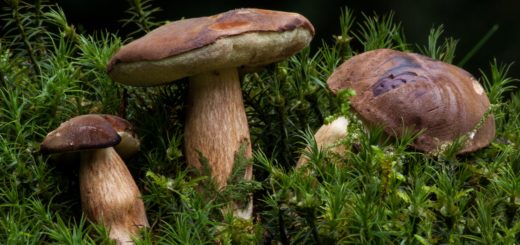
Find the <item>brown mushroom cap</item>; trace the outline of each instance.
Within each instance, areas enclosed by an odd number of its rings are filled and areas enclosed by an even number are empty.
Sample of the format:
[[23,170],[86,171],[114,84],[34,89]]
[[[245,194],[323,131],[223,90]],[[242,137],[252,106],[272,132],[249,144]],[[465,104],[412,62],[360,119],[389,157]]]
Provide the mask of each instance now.
[[212,16],[179,20],[162,26],[152,31],[146,35],[122,47],[111,59],[107,68],[109,74],[114,81],[136,86],[150,86],[163,84],[181,78],[210,71],[234,67],[256,67],[275,62],[283,59],[294,54],[309,44],[314,34],[314,29],[311,23],[304,17],[296,13],[256,9],[237,9]]
[[100,114],[100,116],[110,123],[114,129],[119,135],[121,137],[121,141],[116,145],[114,147],[118,154],[123,158],[129,157],[133,155],[139,151],[140,147],[140,142],[130,122],[120,117],[112,115],[104,114]]
[[72,118],[61,124],[58,128],[47,134],[40,147],[40,151],[44,154],[50,154],[54,153],[76,151],[92,149],[104,148],[116,145],[121,141],[121,138],[110,123],[106,119],[99,115],[83,115]]
[[[344,88],[351,88],[355,90],[356,94],[351,100],[353,110],[368,124],[381,124],[387,134],[400,136],[404,126],[415,131],[425,130],[412,145],[416,149],[427,152],[435,152],[442,145],[472,131],[482,118],[489,107],[490,103],[484,90],[477,80],[470,74],[461,68],[426,57],[418,54],[401,52],[388,49],[379,49],[357,55],[349,59],[336,69],[327,82],[330,89],[335,93]],[[495,125],[493,116],[489,116],[474,135],[470,135],[469,139],[459,153],[471,152],[486,146],[491,142],[495,135]]]

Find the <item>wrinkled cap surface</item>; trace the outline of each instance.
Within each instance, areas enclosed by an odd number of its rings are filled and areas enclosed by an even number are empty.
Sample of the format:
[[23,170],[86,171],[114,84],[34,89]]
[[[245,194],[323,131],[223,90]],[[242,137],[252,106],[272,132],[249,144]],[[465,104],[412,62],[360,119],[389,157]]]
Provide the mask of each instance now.
[[106,120],[103,116],[95,114],[76,116],[63,123],[56,129],[47,134],[47,135],[40,146],[40,151],[45,154],[86,150],[110,147],[118,144],[121,140],[121,138],[110,122]]
[[149,86],[163,84],[180,78],[214,70],[233,67],[253,67],[260,66],[281,60],[297,52],[309,44],[314,34],[314,29],[312,25],[306,18],[299,14],[279,11],[246,8],[233,10],[212,16],[186,19],[176,21],[163,25],[144,36],[122,47],[110,60],[107,69],[108,73],[114,81],[136,86]]
[[349,59],[336,69],[327,82],[330,89],[335,93],[348,87],[356,91],[356,95],[351,98],[352,107],[363,120],[369,124],[382,126],[387,134],[400,136],[404,128],[411,129],[415,132],[424,130],[412,145],[416,149],[427,152],[436,152],[442,144],[448,143],[465,134],[469,134],[469,139],[459,153],[471,152],[486,146],[492,141],[495,135],[495,126],[493,116],[489,116],[477,132],[470,133],[483,117],[491,104],[483,88],[473,76],[461,68],[417,54],[400,52],[388,49],[379,49],[357,55]]

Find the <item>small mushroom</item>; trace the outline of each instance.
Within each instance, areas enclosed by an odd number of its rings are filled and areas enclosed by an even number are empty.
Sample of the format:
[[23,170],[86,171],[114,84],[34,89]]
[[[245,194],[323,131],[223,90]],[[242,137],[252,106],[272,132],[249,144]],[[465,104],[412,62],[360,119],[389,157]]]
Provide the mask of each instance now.
[[[483,118],[490,105],[489,100],[483,88],[473,76],[461,68],[417,54],[401,52],[388,49],[379,49],[360,54],[351,58],[338,67],[327,81],[328,87],[335,93],[342,89],[349,88],[355,90],[356,95],[351,98],[352,109],[369,125],[380,124],[388,135],[400,136],[405,128],[411,129],[415,132],[423,131],[411,145],[418,150],[431,153],[439,152],[441,146],[465,135],[470,136],[458,153],[460,154],[475,151],[488,145],[493,139],[495,135],[495,125],[493,117],[490,113],[488,118]],[[473,131],[481,120],[485,120],[475,133]]]
[[130,157],[134,155],[139,151],[140,147],[140,142],[136,135],[132,125],[126,120],[122,118],[116,116],[108,115],[99,115],[105,118],[111,124],[114,129],[119,135],[121,137],[121,141],[116,146],[115,144],[114,148],[120,157],[121,155],[122,159]]
[[[235,155],[242,144],[246,144],[246,156],[251,157],[251,147],[248,124],[244,107],[238,70],[244,71],[282,60],[298,52],[309,44],[314,34],[314,28],[306,18],[295,13],[257,9],[238,9],[211,16],[178,20],[162,26],[142,37],[122,47],[111,59],[107,68],[108,73],[114,81],[135,86],[151,86],[164,84],[188,76],[190,80],[188,110],[186,118],[184,135],[185,143],[185,153],[188,164],[201,169],[199,152],[207,159],[212,171],[213,177],[219,187],[225,186],[232,171]],[[249,181],[252,177],[252,167],[248,167],[244,177]]]
[[[317,145],[320,150],[327,150],[333,152],[337,154],[341,154],[345,152],[344,146],[337,144],[340,140],[347,136],[347,132],[348,120],[344,117],[339,117],[329,124],[325,124],[318,129],[314,136]],[[300,157],[297,163],[296,167],[298,168],[309,162],[307,157],[304,152]],[[307,147],[304,151],[308,152],[309,148]]]
[[[130,124],[124,119],[109,115],[88,114],[75,117],[61,124],[58,128],[47,134],[40,147],[41,154],[49,154],[67,152],[80,152],[80,192],[82,209],[89,219],[96,223],[104,225],[109,231],[109,237],[119,244],[126,244],[133,243],[132,238],[137,235],[140,228],[149,226],[140,192],[125,164],[113,147],[120,145],[121,137],[116,130],[116,128],[124,135],[135,135],[128,130]],[[119,147],[127,153],[136,152],[135,143]],[[137,139],[126,139],[130,142],[135,142]],[[126,128],[126,132],[120,131]]]

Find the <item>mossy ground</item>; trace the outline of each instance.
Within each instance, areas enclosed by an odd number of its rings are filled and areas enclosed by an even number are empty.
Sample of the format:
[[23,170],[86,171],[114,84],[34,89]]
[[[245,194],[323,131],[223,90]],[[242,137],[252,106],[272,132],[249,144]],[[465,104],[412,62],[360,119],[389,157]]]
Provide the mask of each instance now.
[[[134,124],[142,142],[141,153],[126,162],[143,194],[151,228],[144,231],[138,244],[212,244],[216,241],[227,244],[333,244],[337,243],[412,244],[462,243],[515,244],[520,238],[520,97],[517,80],[506,75],[511,66],[494,60],[476,76],[490,97],[497,126],[497,137],[488,148],[463,156],[455,156],[457,143],[436,157],[417,152],[408,147],[414,134],[396,141],[387,138],[379,128],[366,132],[349,110],[347,98],[332,95],[324,83],[334,68],[356,53],[379,48],[389,48],[417,52],[451,63],[471,57],[456,53],[457,39],[443,37],[443,26],[433,27],[425,47],[407,43],[403,30],[391,13],[381,16],[352,13],[346,9],[338,20],[338,34],[328,40],[313,40],[312,47],[284,61],[243,77],[242,84],[255,155],[250,160],[237,156],[237,174],[248,164],[254,164],[255,182],[245,182],[233,177],[225,190],[216,193],[208,177],[198,177],[187,167],[183,158],[183,120],[187,84],[185,80],[169,86],[149,88],[126,87],[112,82],[105,71],[107,61],[122,44],[143,34],[162,22],[153,21],[154,8],[150,1],[135,1],[130,4],[126,25],[136,27],[135,32],[124,37],[108,32],[81,33],[66,21],[66,13],[53,5],[7,1],[2,12],[3,34],[0,41],[0,243],[7,244],[110,244],[105,228],[88,221],[81,211],[78,189],[78,165],[75,161],[60,162],[38,153],[39,144],[46,134],[68,118],[87,113],[107,113],[125,117]],[[351,119],[348,137],[340,143],[350,149],[345,155],[339,156],[317,149],[311,134],[325,121],[339,114]],[[251,223],[222,214],[221,207],[230,200],[243,198],[252,191],[255,201],[255,218]],[[294,166],[305,145],[310,145],[309,164],[295,171]],[[197,186],[207,187],[202,192]]]

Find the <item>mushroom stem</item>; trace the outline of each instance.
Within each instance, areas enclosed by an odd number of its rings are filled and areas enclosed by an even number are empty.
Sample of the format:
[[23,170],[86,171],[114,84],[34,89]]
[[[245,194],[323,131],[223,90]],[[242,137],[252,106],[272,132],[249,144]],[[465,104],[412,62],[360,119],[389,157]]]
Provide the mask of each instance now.
[[[191,77],[190,82],[190,106],[186,120],[185,133],[186,155],[187,163],[199,169],[201,168],[198,151],[207,159],[211,169],[213,177],[219,187],[224,187],[233,168],[234,158],[242,143],[248,144],[245,153],[247,157],[251,157],[251,149],[248,124],[245,112],[239,78],[237,70],[233,68],[206,73]],[[245,176],[246,180],[250,180],[252,176],[252,167],[248,167]]]
[[81,153],[80,180],[80,190],[82,206],[83,210],[87,217],[96,223],[105,225],[109,230],[109,237],[114,240],[117,244],[133,244],[132,237],[138,235],[139,229],[145,227],[149,226],[140,192],[124,162],[112,147],[105,148],[85,151]]
[[[247,144],[245,151],[245,157],[250,158],[252,154],[247,118],[245,113],[238,71],[232,68],[201,74],[190,78],[190,106],[186,120],[185,133],[186,156],[188,164],[198,169],[201,168],[199,152],[207,159],[212,173],[212,177],[219,188],[225,187],[233,169],[235,155],[243,143]],[[235,216],[250,220],[252,213],[252,198],[244,209],[239,208],[236,203],[230,204]],[[245,172],[244,180],[252,180],[252,166],[248,166]]]
[[[318,131],[315,133],[314,137],[317,145],[320,150],[329,150],[334,153],[341,154],[346,150],[343,145],[338,145],[338,141],[347,136],[347,132],[348,120],[344,117],[339,117],[329,124],[326,124],[320,127]],[[297,168],[301,167],[306,164],[309,160],[304,152],[302,153],[298,161],[296,166]],[[308,145],[304,151],[309,153],[310,149]]]

